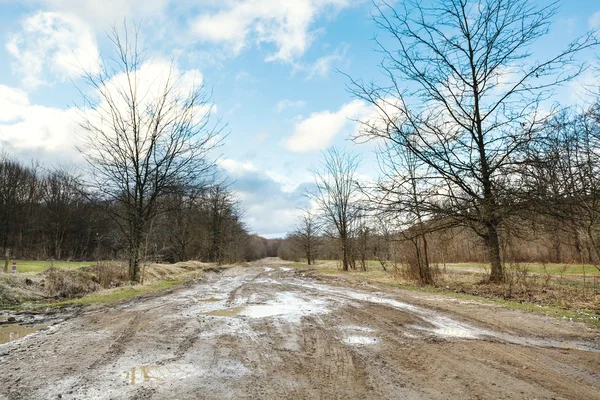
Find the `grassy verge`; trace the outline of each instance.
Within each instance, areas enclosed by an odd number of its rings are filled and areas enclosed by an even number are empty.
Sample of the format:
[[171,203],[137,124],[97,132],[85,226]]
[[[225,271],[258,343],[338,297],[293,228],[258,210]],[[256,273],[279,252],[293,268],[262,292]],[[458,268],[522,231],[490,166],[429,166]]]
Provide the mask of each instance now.
[[[52,267],[61,269],[72,270],[87,266],[93,265],[95,263],[89,261],[85,262],[49,261],[23,261],[17,260],[17,273],[37,273],[42,272]],[[9,262],[9,273],[12,266]],[[2,262],[2,269],[4,265],[4,262]]]
[[[433,293],[450,297],[496,305],[513,310],[517,310],[581,322],[600,328],[600,290],[582,287],[581,277],[574,273],[569,278],[559,265],[552,265],[553,268],[546,268],[552,278],[548,281],[542,276],[535,275],[535,268],[527,269],[533,273],[513,284],[490,284],[482,282],[480,273],[473,271],[478,264],[459,264],[461,268],[454,270],[449,269],[445,275],[442,271],[437,278],[437,286],[418,286],[398,273],[394,273],[391,269],[384,271],[378,262],[369,262],[366,272],[355,270],[342,272],[335,261],[318,261],[316,265],[310,267],[303,263],[292,263],[293,267],[310,270],[325,276],[333,276],[348,280],[400,288],[413,291]],[[581,268],[585,266],[570,266],[574,268]]]
[[[583,275],[600,277],[600,270],[593,265],[577,264],[559,264],[551,263],[547,264],[535,263],[522,263],[521,265],[527,268],[529,272],[533,273],[542,274],[548,273],[548,274],[556,276],[564,275],[571,276],[583,276]],[[485,272],[489,272],[489,264],[473,263],[448,263],[446,267],[469,269],[476,269]]]
[[385,281],[376,280],[366,280],[370,283],[390,286],[413,291],[432,293],[465,300],[480,302],[486,304],[497,305],[512,310],[516,310],[530,312],[537,314],[586,323],[594,327],[600,328],[600,314],[598,310],[592,309],[565,309],[561,304],[542,304],[534,302],[508,300],[504,299],[458,292],[440,287],[424,286],[418,286],[413,284],[401,283],[396,283]]
[[135,297],[150,293],[155,292],[173,287],[182,283],[182,280],[165,280],[146,285],[140,285],[123,288],[108,289],[101,292],[88,295],[81,298],[67,300],[42,304],[38,304],[39,307],[77,305],[81,305],[99,303],[111,303],[131,299]]
[[149,264],[145,269],[144,284],[131,285],[128,279],[127,266],[117,261],[70,269],[54,268],[39,273],[19,274],[0,274],[0,309],[37,309],[56,306],[81,305],[100,303],[109,303],[126,300],[153,292],[160,291],[180,284],[198,279],[207,271],[219,270],[215,266],[194,261],[172,264]]

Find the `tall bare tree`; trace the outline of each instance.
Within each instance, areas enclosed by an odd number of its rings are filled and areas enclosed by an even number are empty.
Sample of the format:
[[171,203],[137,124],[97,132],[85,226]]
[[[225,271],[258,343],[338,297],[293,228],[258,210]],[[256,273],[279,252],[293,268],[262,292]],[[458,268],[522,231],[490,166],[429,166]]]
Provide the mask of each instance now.
[[359,165],[359,159],[357,155],[342,152],[336,148],[331,148],[324,153],[324,159],[320,167],[313,170],[315,182],[315,191],[309,194],[311,198],[316,204],[332,233],[339,243],[342,265],[342,269],[345,271],[354,266],[354,259],[352,249],[352,239],[356,223],[360,213],[358,205],[358,198],[360,191],[357,185],[357,169]]
[[310,265],[315,263],[315,258],[321,241],[322,227],[323,229],[322,223],[316,214],[309,209],[307,209],[302,211],[295,229],[291,235],[296,246],[307,259],[307,264]]
[[381,67],[387,84],[380,84],[351,79],[350,89],[355,95],[377,107],[379,117],[364,123],[361,139],[377,138],[394,143],[413,155],[430,170],[429,182],[439,190],[422,206],[429,214],[442,215],[474,230],[486,243],[491,270],[490,281],[502,281],[504,277],[501,257],[499,232],[503,222],[514,210],[514,178],[524,147],[536,137],[540,125],[547,117],[540,106],[550,98],[555,87],[574,78],[585,68],[576,62],[576,54],[599,44],[595,34],[591,32],[569,44],[566,49],[543,61],[531,57],[530,46],[547,33],[557,10],[555,3],[545,6],[526,0],[432,0],[430,7],[417,0],[406,0],[395,6],[379,0],[375,5],[374,22],[389,37],[376,41],[383,56]]
[[219,123],[210,126],[211,97],[198,77],[179,72],[174,63],[162,66],[146,62],[138,40],[138,30],[131,30],[125,25],[122,34],[115,27],[109,35],[113,45],[114,55],[103,59],[99,73],[86,73],[87,82],[93,93],[85,96],[82,109],[84,142],[80,149],[88,163],[91,187],[112,207],[107,207],[127,241],[130,277],[132,281],[140,282],[140,262],[145,235],[153,218],[160,212],[159,197],[173,190],[201,184],[213,166],[211,152],[218,144]]

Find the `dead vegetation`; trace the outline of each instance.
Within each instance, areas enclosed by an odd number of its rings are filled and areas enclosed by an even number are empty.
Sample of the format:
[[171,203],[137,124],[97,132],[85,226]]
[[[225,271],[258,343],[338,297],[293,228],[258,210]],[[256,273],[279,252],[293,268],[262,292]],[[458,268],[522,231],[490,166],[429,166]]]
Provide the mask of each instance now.
[[384,270],[379,263],[374,261],[370,262],[367,272],[356,270],[343,274],[336,261],[320,261],[312,267],[316,273],[335,276],[353,281],[374,283],[411,288],[423,291],[442,292],[457,296],[481,298],[513,308],[541,312],[561,317],[583,320],[594,325],[600,325],[600,277],[596,275],[570,275],[565,272],[567,268],[551,269],[542,264],[534,268],[524,263],[512,263],[505,265],[505,281],[500,283],[490,283],[487,277],[490,271],[465,264],[432,265],[432,272],[435,276],[435,283],[431,285],[421,285],[418,266],[407,259],[406,263],[388,264]]
[[[0,306],[13,306],[28,302],[73,299],[80,298],[96,292],[130,286],[127,263],[113,262],[105,262],[90,266],[72,270],[52,268],[37,274],[0,274]],[[143,284],[156,284],[157,282],[193,279],[204,272],[218,270],[219,268],[209,264],[194,261],[171,264],[147,264],[143,266]]]

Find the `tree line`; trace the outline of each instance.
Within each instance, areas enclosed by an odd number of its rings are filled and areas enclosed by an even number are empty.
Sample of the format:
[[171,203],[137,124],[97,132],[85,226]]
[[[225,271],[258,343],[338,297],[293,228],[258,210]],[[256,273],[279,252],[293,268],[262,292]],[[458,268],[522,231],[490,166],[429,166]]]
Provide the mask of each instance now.
[[[348,92],[374,107],[373,116],[359,121],[360,131],[354,138],[355,142],[374,141],[381,176],[372,182],[358,182],[356,156],[331,149],[324,154],[324,162],[315,172],[315,190],[309,195],[322,224],[322,232],[308,232],[305,215],[298,229],[288,238],[300,249],[316,248],[313,243],[328,239],[336,242],[343,270],[356,267],[357,259],[363,269],[366,238],[372,236],[370,258],[391,257],[389,250],[381,250],[380,239],[402,245],[402,258],[410,260],[421,283],[431,283],[435,276],[429,264],[449,255],[441,248],[461,240],[465,249],[477,248],[477,257],[490,264],[490,282],[501,282],[504,278],[504,263],[523,256],[514,244],[516,240],[533,242],[541,237],[551,254],[532,254],[532,261],[551,260],[597,263],[600,258],[598,184],[600,164],[600,99],[579,108],[555,102],[555,93],[590,68],[579,57],[596,49],[600,42],[596,31],[589,31],[548,56],[535,54],[532,47],[548,34],[558,11],[557,4],[541,5],[525,0],[436,0],[429,7],[418,1],[408,0],[396,5],[375,1],[373,19],[380,32],[375,41],[382,56],[381,77],[368,81],[348,76]],[[455,261],[467,261],[466,250]]]
[[[0,247],[5,251],[10,248],[10,256],[16,259],[67,260],[99,260],[128,259],[129,250],[127,240],[116,223],[105,210],[120,207],[116,202],[107,204],[105,200],[88,191],[84,181],[73,168],[55,168],[47,169],[36,163],[26,164],[10,158],[7,154],[0,154]],[[209,262],[228,263],[262,258],[276,253],[264,239],[249,234],[243,222],[243,213],[231,190],[226,185],[214,184],[190,195],[179,192],[165,194],[157,200],[157,212],[145,234],[141,251],[142,261],[157,262],[175,262],[196,259]]]

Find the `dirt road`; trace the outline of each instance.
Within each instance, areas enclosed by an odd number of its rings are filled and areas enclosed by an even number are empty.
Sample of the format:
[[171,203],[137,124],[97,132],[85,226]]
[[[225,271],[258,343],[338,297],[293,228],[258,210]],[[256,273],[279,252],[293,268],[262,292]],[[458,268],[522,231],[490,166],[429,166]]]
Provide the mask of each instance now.
[[354,287],[316,279],[271,260],[248,267],[238,267],[208,275],[203,282],[160,296],[138,300],[112,307],[98,307],[38,333],[0,346],[0,398],[27,399],[332,399],[600,399],[600,340],[598,331],[575,323],[426,294],[361,285]]

